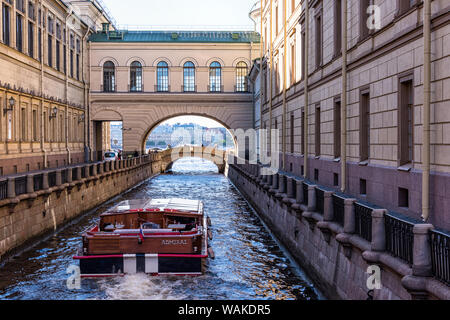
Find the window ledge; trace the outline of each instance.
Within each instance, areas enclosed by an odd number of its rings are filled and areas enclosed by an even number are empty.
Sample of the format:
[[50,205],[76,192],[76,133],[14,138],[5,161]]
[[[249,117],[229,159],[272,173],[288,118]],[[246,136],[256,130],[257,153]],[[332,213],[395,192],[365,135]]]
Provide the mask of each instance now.
[[332,161],[336,162],[340,162],[341,160],[341,158],[339,157],[337,158],[336,158]]
[[320,159],[320,156],[315,156],[314,159]]
[[410,172],[412,168],[412,164],[410,163],[408,164],[406,164],[398,167],[397,170],[399,171],[406,172]]
[[363,160],[365,161],[361,161],[357,164],[360,166],[367,166],[369,164],[368,160]]

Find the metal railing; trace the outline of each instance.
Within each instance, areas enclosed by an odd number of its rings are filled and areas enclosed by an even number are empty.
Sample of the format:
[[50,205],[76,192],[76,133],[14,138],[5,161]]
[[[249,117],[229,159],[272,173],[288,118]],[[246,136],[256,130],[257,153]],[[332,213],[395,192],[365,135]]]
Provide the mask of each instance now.
[[2,200],[7,198],[8,182],[7,180],[3,180],[1,181],[0,182],[0,200]]
[[343,226],[344,224],[345,211],[345,207],[344,198],[338,196],[334,194],[332,195],[333,209],[333,221]]
[[50,188],[56,186],[56,173],[54,170],[53,172],[49,172],[48,175],[48,183]]
[[15,180],[15,192],[16,196],[21,195],[27,193],[27,177],[25,176],[21,176],[23,177],[16,177]]
[[413,260],[413,231],[414,223],[393,215],[391,214],[385,214],[385,225],[386,247],[386,251],[390,253],[394,256],[399,258],[405,261],[412,266]]
[[34,191],[39,191],[43,189],[43,174],[38,174],[33,176],[33,181]]
[[432,265],[432,271],[435,278],[443,282],[448,285],[450,285],[450,257],[449,253],[450,249],[450,235],[436,230],[431,230],[430,233],[431,255]]
[[307,185],[304,181],[302,185],[303,189],[303,203],[304,205],[308,205],[308,183]]
[[324,213],[324,191],[318,188],[315,188],[316,200],[316,211],[321,214],[323,215]]
[[355,233],[364,239],[370,242],[372,241],[372,211],[374,210],[360,203],[354,203],[355,215]]

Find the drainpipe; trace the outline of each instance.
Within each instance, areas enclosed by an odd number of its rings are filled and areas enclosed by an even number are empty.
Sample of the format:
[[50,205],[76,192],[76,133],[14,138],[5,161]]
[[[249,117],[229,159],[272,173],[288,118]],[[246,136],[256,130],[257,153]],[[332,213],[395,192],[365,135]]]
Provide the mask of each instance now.
[[287,26],[287,20],[286,13],[287,15],[286,4],[286,0],[284,0],[283,6],[284,14],[284,57],[283,61],[284,65],[283,76],[283,115],[282,132],[283,154],[283,169],[286,170],[286,117],[287,119],[286,112],[286,84],[287,76],[286,78],[287,68],[287,38],[286,40],[287,34],[286,30]]
[[347,120],[346,122],[347,114],[347,0],[343,0],[342,13],[342,43],[341,47],[342,49],[342,81],[341,112],[341,175],[341,191],[344,192],[346,191],[347,179],[346,173],[347,155]]
[[[68,164],[71,164],[71,151],[69,147],[68,134],[68,84],[69,86],[68,73],[69,71],[67,67],[67,64],[69,60],[68,52],[70,51],[70,42],[68,47],[66,43],[67,50],[66,48],[66,57],[65,71],[66,69],[65,80],[65,98],[66,102],[65,129],[65,139],[66,149],[68,160]],[[73,14],[73,10],[71,7],[70,10],[67,15],[65,20],[66,32],[66,41],[70,38],[67,36],[68,30],[67,26],[67,22],[69,19]]]
[[308,99],[309,92],[308,83],[308,61],[309,39],[309,1],[305,0],[305,46],[304,51],[305,57],[304,61],[305,63],[304,67],[303,65],[305,78],[304,81],[304,129],[303,136],[305,148],[304,153],[304,178],[307,178],[308,174],[308,156],[309,152],[308,139],[308,114],[309,116],[308,107],[309,102]]
[[[264,50],[264,42],[267,39],[263,39],[263,0],[261,0],[260,3],[260,33],[261,31],[260,40],[260,66],[259,70],[260,84],[260,93],[259,97],[260,103],[260,126],[259,124],[260,133],[263,128],[263,108],[264,100],[263,85],[263,81],[266,81],[265,77],[263,78],[264,74],[263,73],[263,58],[265,53]],[[264,149],[260,147],[262,142],[260,138],[259,143],[259,153]],[[259,157],[261,157],[260,154]]]
[[269,66],[270,78],[269,76],[270,82],[270,87],[269,108],[269,128],[270,132],[269,137],[269,153],[272,158],[272,112],[273,84],[273,73],[272,69],[273,57],[273,46],[272,35],[273,31],[272,12],[273,0],[270,0],[270,55]]
[[423,118],[423,148],[422,152],[423,162],[422,185],[422,218],[425,222],[428,220],[430,211],[430,201],[429,197],[430,185],[430,120],[431,83],[431,0],[424,0],[424,19],[423,23],[424,43],[424,95]]
[[47,168],[48,158],[47,151],[45,148],[45,135],[43,131],[44,125],[44,121],[48,121],[48,119],[44,119],[44,114],[43,109],[44,105],[43,90],[44,66],[43,59],[44,61],[44,30],[43,25],[44,15],[43,11],[42,0],[39,0],[39,9],[41,13],[41,25],[40,23],[41,30],[41,40],[40,49],[41,53],[40,62],[41,66],[40,83],[40,94],[41,116],[41,124],[42,122],[41,131],[41,149],[44,155],[44,159],[43,168]]

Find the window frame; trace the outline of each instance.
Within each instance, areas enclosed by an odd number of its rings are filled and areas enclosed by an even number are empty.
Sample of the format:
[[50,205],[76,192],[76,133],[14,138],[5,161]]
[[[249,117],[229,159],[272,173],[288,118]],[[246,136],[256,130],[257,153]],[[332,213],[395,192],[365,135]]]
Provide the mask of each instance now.
[[[248,92],[248,64],[244,61],[239,61],[236,65],[236,77],[235,92]],[[244,76],[242,75],[245,74]]]
[[[108,60],[103,65],[103,86],[102,91],[105,92],[115,92],[116,90],[116,84],[115,73],[116,67],[115,65],[112,61]],[[106,85],[107,82],[109,85]]]
[[142,82],[143,76],[143,68],[141,62],[140,62],[136,60],[130,64],[130,84],[129,91],[132,92],[142,92],[143,90],[143,86]]
[[157,70],[156,75],[157,79],[156,86],[156,91],[159,92],[168,92],[170,91],[169,78],[169,64],[165,61],[159,61],[157,65]]
[[209,92],[221,92],[222,90],[222,65],[217,61],[213,61],[209,66]]
[[195,64],[191,61],[186,61],[183,65],[183,92],[196,92],[196,69]]

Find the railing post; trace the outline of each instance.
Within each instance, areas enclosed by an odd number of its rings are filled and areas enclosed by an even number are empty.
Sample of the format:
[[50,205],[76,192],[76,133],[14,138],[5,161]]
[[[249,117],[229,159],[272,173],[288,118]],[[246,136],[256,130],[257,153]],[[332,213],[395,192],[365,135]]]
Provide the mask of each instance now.
[[55,186],[60,186],[62,183],[62,175],[61,177],[62,170],[56,170],[56,182]]
[[323,219],[325,221],[333,221],[334,216],[333,207],[333,197],[332,199],[333,192],[331,191],[324,191],[324,199],[323,210],[324,208]]
[[99,175],[103,174],[104,170],[104,163],[99,163],[101,164],[94,166],[99,168],[98,173]]
[[374,209],[371,214],[372,218],[372,232],[371,251],[378,252],[382,252],[386,250],[386,245],[385,222],[385,213],[388,212],[384,209]]
[[48,173],[47,171],[43,173],[43,190],[49,189],[49,182]]
[[97,174],[97,164],[93,164],[92,167],[93,168],[92,171],[92,176],[96,176]]
[[66,179],[66,183],[72,183],[73,181],[73,168],[68,168],[67,171]]
[[15,179],[10,177],[9,179],[8,177],[8,187],[7,194],[8,198],[15,198],[16,194],[15,191]]
[[303,198],[303,181],[301,180],[295,180],[296,182],[296,201],[298,204],[302,204],[304,199]]
[[32,174],[28,174],[27,177],[27,184],[26,189],[27,193],[34,193],[34,181],[33,176]]
[[353,203],[357,200],[353,199],[344,199],[344,232],[349,234],[353,234],[355,231],[355,211]]
[[316,197],[315,186],[313,185],[308,185],[308,204],[307,208],[308,212],[314,212],[316,208]]
[[287,180],[287,191],[286,189],[287,197],[290,198],[295,198],[295,196],[293,190],[293,185],[294,179],[290,177],[288,177]]
[[430,243],[429,232],[435,227],[431,224],[416,224],[413,228],[414,239],[413,248],[413,263],[412,267],[413,275],[416,276],[427,277],[432,275],[431,247]]

